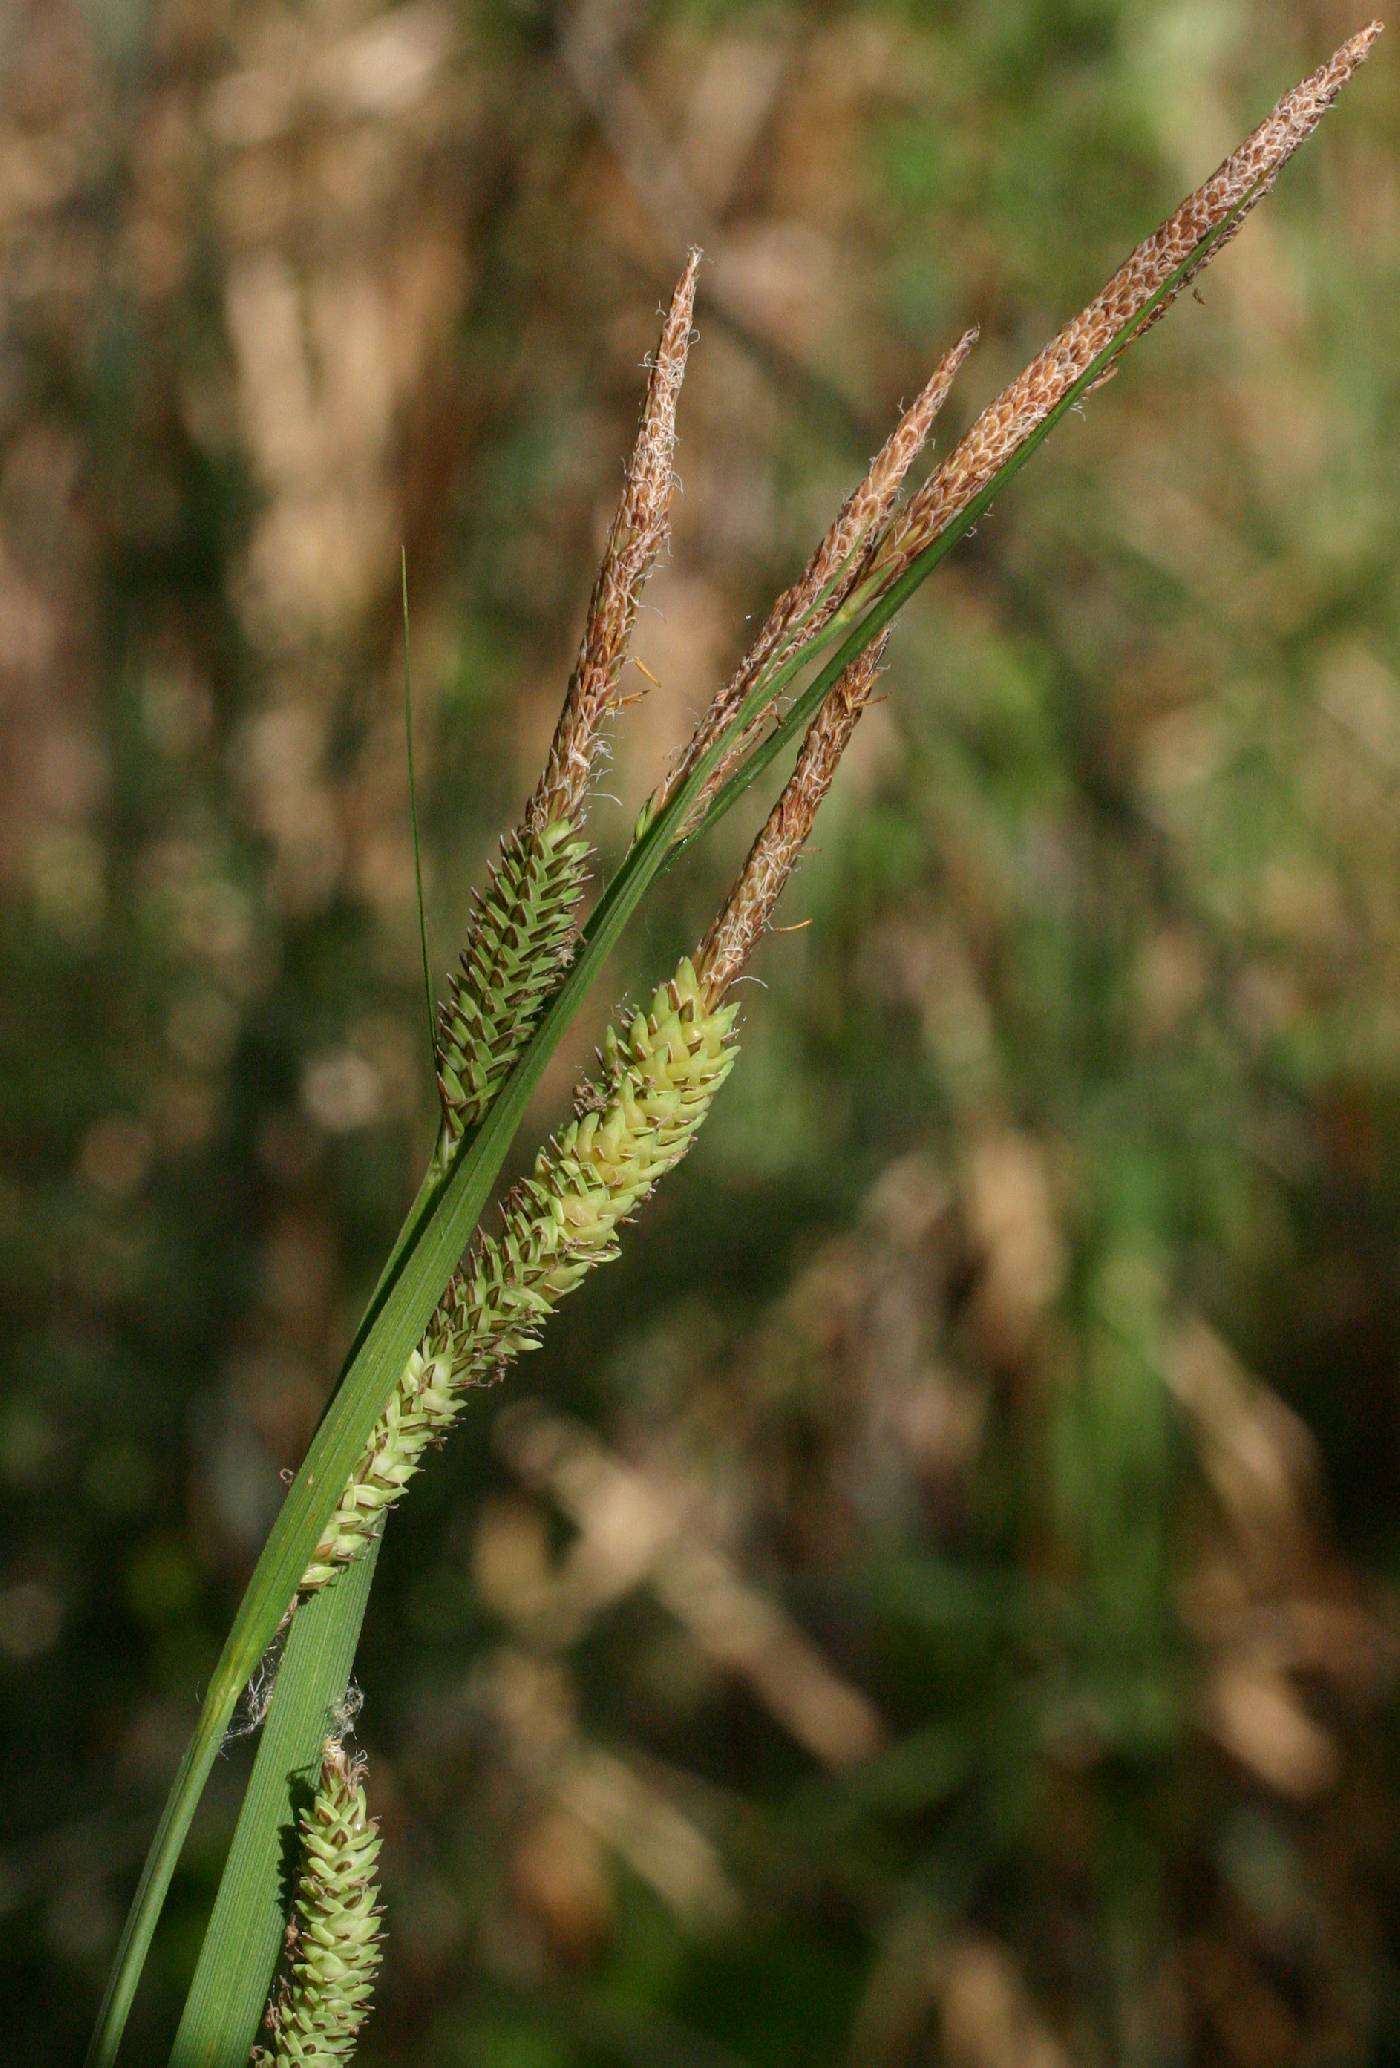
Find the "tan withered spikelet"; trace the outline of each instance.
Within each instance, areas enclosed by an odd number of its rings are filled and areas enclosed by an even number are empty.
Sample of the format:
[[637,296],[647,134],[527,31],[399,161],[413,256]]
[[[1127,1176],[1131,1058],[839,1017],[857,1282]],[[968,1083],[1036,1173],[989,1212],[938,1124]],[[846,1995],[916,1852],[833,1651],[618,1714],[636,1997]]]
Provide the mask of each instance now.
[[643,586],[666,539],[673,491],[677,403],[688,355],[700,252],[692,250],[666,316],[650,375],[639,433],[592,595],[583,639],[543,774],[526,812],[526,825],[541,827],[559,819],[578,819],[583,810],[605,720],[616,706],[619,675],[628,649]]
[[1107,348],[1121,328],[1139,314],[1206,237],[1238,209],[1240,213],[1122,347],[1140,337],[1237,232],[1248,213],[1271,188],[1281,168],[1316,127],[1383,31],[1377,20],[1344,44],[1331,59],[1283,98],[1270,115],[1174,213],[1130,255],[1102,292],[1049,343],[1006,390],[983,411],[966,436],[909,502],[878,558],[890,582],[958,516]]
[[638,433],[588,611],[577,659],[543,773],[518,828],[505,837],[485,890],[476,894],[464,949],[438,1017],[438,1073],[445,1153],[478,1123],[519,1055],[572,950],[590,853],[583,831],[591,782],[634,625],[642,589],[666,538],[673,491],[676,408],[688,356],[699,253],[693,250],[670,302],[649,377]]
[[751,849],[737,883],[705,939],[696,960],[702,986],[711,997],[722,998],[753,952],[810,832],[815,816],[880,672],[886,641],[883,637],[850,663],[826,696],[808,728],[792,774]]
[[[942,358],[928,382],[892,432],[822,538],[798,581],[777,598],[739,667],[716,696],[653,805],[660,808],[736,714],[767,667],[824,628],[857,584],[879,542],[911,466],[922,450],[955,378],[979,334],[972,328]],[[749,746],[753,733],[747,728],[709,777],[695,811],[697,817]]]
[[292,1952],[288,1974],[268,2007],[267,2025],[273,2035],[272,2068],[323,2068],[350,2060],[369,2010],[375,1974],[382,1957],[376,1872],[380,1843],[377,1826],[366,1809],[363,1760],[351,1759],[334,1738],[324,1746],[321,1772],[312,1804],[301,1813],[298,1826],[300,1848],[289,1942]]

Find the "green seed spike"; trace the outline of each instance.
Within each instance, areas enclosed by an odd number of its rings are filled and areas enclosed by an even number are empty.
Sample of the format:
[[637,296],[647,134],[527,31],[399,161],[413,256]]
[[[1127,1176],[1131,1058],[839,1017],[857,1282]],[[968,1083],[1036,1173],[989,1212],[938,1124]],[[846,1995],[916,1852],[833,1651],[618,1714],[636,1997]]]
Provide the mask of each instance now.
[[493,1382],[514,1357],[534,1347],[554,1305],[577,1285],[592,1267],[617,1255],[616,1230],[636,1211],[661,1176],[681,1160],[733,1063],[735,1007],[714,1003],[687,959],[623,1031],[608,1030],[601,1053],[601,1076],[579,1090],[576,1118],[540,1152],[531,1175],[507,1199],[500,1237],[479,1237],[446,1294],[342,1496],[300,1585],[303,1593],[322,1585],[363,1549],[418,1468],[429,1445],[444,1435],[459,1413],[466,1390]]
[[438,1031],[438,1076],[444,1116],[444,1140],[449,1151],[479,1121],[528,1040],[536,1016],[561,976],[575,943],[575,915],[585,888],[589,846],[572,820],[559,817],[537,832],[522,826],[506,837],[486,889],[475,895],[466,945],[440,1012]]
[[314,1799],[299,1819],[300,1852],[292,1923],[287,1934],[291,1957],[289,1972],[269,2007],[267,2022],[273,2035],[272,2068],[327,2068],[352,2059],[358,2034],[368,2014],[375,1972],[382,1957],[375,1871],[380,1847],[377,1823],[366,1813],[363,1761],[349,1758],[338,1740],[330,1739],[324,1748],[322,1770]]

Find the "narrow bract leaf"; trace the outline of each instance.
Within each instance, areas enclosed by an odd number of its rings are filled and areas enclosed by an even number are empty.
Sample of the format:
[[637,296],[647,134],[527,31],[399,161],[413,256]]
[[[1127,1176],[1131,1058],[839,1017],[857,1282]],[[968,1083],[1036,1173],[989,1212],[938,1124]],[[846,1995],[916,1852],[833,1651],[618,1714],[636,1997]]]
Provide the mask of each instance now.
[[304,1603],[291,1623],[250,1777],[170,2059],[170,2068],[245,2068],[286,1924],[286,1876],[280,1833],[291,1825],[314,1785],[324,1742],[343,1703],[378,1556],[378,1543],[370,1543],[365,1556],[315,1599]]

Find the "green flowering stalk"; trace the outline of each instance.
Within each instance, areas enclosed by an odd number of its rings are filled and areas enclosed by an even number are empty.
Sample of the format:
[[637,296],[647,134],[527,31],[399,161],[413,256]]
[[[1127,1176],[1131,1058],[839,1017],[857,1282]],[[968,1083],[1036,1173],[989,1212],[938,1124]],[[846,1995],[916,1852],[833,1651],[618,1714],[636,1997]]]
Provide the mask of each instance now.
[[735,1060],[735,1008],[726,996],[769,920],[879,670],[883,640],[843,674],[810,727],[794,771],[756,842],[730,897],[693,962],[689,957],[622,1031],[609,1029],[600,1054],[601,1074],[576,1092],[574,1121],[540,1151],[532,1173],[506,1200],[501,1234],[478,1237],[462,1270],[454,1278],[345,1490],[300,1584],[303,1594],[325,1584],[376,1535],[430,1448],[454,1423],[468,1391],[493,1382],[514,1358],[537,1346],[542,1328],[557,1304],[597,1265],[618,1255],[617,1232],[687,1150]]
[[475,895],[466,943],[438,1019],[438,1080],[443,1113],[439,1160],[449,1162],[463,1136],[477,1125],[523,1049],[536,1019],[572,955],[591,851],[584,829],[588,798],[607,719],[619,704],[619,685],[643,588],[666,538],[673,490],[676,406],[688,356],[699,254],[692,251],[668,309],[651,369],[636,441],[587,613],[580,648],[543,773],[518,828],[505,837],[486,889]]
[[287,1933],[291,1965],[268,2010],[266,2023],[274,2038],[273,2051],[259,2056],[276,2068],[323,2068],[352,2059],[357,2037],[369,2011],[375,1973],[382,1957],[376,1873],[380,1842],[377,1825],[366,1809],[363,1759],[350,1759],[337,1739],[330,1739],[324,1748],[321,1774],[313,1801],[299,1819],[300,1850],[292,1922]]
[[443,1436],[460,1411],[464,1394],[495,1379],[511,1359],[534,1346],[552,1309],[596,1264],[616,1256],[616,1231],[685,1152],[734,1060],[733,1007],[710,1000],[688,959],[623,1031],[609,1030],[601,1051],[602,1073],[576,1094],[577,1117],[538,1156],[532,1173],[507,1199],[500,1235],[479,1237],[444,1298],[343,1494],[302,1581],[303,1593],[321,1585],[365,1546],[418,1468],[429,1445]]

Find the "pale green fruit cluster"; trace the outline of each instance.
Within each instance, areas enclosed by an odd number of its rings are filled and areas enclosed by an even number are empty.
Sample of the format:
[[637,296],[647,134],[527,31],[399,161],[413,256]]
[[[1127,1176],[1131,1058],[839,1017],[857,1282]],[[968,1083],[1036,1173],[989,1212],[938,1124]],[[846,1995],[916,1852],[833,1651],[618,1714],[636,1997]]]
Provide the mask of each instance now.
[[300,1854],[294,1903],[293,1952],[289,1974],[272,2011],[274,2068],[327,2068],[352,2059],[357,2035],[369,2011],[375,1973],[382,1958],[376,1876],[380,1843],[377,1826],[367,1813],[361,1770],[334,1741],[327,1745],[315,1798],[299,1819]]
[[586,884],[590,847],[573,822],[561,817],[537,832],[520,827],[505,838],[486,889],[475,894],[466,943],[438,1020],[438,1065],[446,1141],[454,1144],[479,1121],[525,1045],[537,1017],[571,955],[575,937],[575,915]]
[[480,1237],[448,1290],[342,1496],[301,1584],[303,1593],[323,1584],[363,1549],[420,1465],[424,1452],[456,1419],[466,1390],[492,1382],[512,1358],[533,1347],[552,1309],[597,1264],[616,1255],[616,1231],[687,1149],[735,1058],[733,1005],[711,1005],[688,959],[624,1029],[605,1036],[600,1079],[580,1092],[578,1117],[541,1151],[532,1173],[510,1194],[499,1237]]

